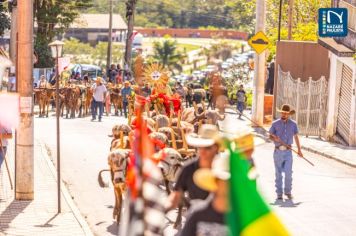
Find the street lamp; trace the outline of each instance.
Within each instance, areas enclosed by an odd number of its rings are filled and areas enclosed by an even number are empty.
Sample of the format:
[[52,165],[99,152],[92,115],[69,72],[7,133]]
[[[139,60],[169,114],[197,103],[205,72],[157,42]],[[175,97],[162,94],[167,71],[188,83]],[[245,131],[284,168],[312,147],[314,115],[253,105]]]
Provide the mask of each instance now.
[[61,189],[60,162],[60,124],[59,119],[60,115],[59,102],[59,69],[58,62],[60,57],[62,57],[62,53],[64,44],[62,41],[57,40],[49,44],[52,53],[52,57],[56,59],[56,102],[55,100],[56,106],[56,125],[57,147],[57,186],[58,208],[58,213],[61,213]]

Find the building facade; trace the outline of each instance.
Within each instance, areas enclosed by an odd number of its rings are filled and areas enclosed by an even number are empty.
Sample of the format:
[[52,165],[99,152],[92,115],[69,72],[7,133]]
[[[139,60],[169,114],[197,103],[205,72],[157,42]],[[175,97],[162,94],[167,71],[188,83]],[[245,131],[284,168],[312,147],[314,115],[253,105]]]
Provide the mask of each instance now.
[[348,9],[348,35],[343,38],[325,38],[319,39],[319,44],[326,48],[329,52],[330,68],[328,99],[328,109],[326,133],[327,139],[351,146],[356,146],[356,97],[355,93],[356,87],[356,65],[354,57],[356,48],[356,0],[337,0],[333,2],[333,7],[340,7]]

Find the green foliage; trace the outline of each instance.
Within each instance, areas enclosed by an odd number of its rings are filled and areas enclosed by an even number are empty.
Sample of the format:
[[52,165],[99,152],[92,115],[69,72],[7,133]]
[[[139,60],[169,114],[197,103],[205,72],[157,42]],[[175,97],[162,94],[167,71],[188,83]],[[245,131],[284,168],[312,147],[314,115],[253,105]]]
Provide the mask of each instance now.
[[34,66],[37,68],[46,68],[53,67],[54,65],[54,61],[52,57],[50,49],[48,45],[50,41],[45,37],[42,35],[37,35],[35,41],[34,45],[34,49],[38,57],[38,61]]
[[[106,42],[99,42],[96,46],[92,54],[92,58],[95,64],[101,66],[106,66],[107,52],[108,43]],[[123,46],[122,46],[118,44],[113,44],[112,47],[112,62],[116,64],[117,64],[122,60],[123,56]]]
[[45,58],[49,53],[48,44],[53,40],[55,36],[60,34],[64,32],[69,26],[78,16],[80,11],[83,9],[91,6],[91,0],[78,0],[74,1],[66,0],[34,0],[34,16],[37,23],[37,29],[35,43],[35,49],[39,57],[39,62],[35,65],[38,67],[49,67],[53,66],[53,62],[47,58]]
[[170,69],[176,69],[181,72],[182,70],[182,63],[184,59],[184,57],[182,53],[178,50],[177,45],[177,41],[170,39],[165,39],[162,41],[155,41],[153,44],[154,53],[153,58],[154,59],[161,64]]
[[[246,30],[251,33],[254,29],[255,7],[255,0],[248,1],[244,0],[164,0],[158,0],[154,1],[148,0],[141,0],[137,2],[135,21],[135,25],[141,27],[155,27],[194,28],[217,29],[224,28]],[[86,10],[89,13],[108,13],[108,0],[94,0],[93,7]],[[114,11],[125,17],[125,8],[124,1],[120,1],[118,2],[114,2]]]
[[[330,7],[330,0],[312,0],[314,1],[306,0],[294,0],[293,11],[292,35],[292,39],[296,41],[317,41],[318,37],[318,23],[317,25],[318,17],[318,9],[321,8]],[[276,49],[276,43],[278,36],[278,18],[279,0],[268,0],[267,3],[268,14],[267,21],[267,28],[268,36],[272,43],[272,45],[269,49],[270,53],[268,60],[269,60],[275,55]],[[284,1],[282,8],[281,40],[286,40],[288,37],[288,14],[288,1]]]
[[80,42],[79,40],[74,38],[70,38],[70,39],[65,41],[64,50],[64,54],[71,54],[75,55],[86,54],[90,54],[93,52],[93,48],[88,44]]
[[0,36],[4,36],[3,35],[5,31],[5,30],[10,29],[10,20],[7,14],[7,9],[2,1],[0,3]]
[[[95,48],[90,46],[89,44],[80,42],[78,39],[71,38],[71,39],[65,41],[64,50],[64,55],[71,57],[71,62],[78,64],[95,64],[104,67],[106,66],[107,52],[108,42],[99,42]],[[114,43],[112,46],[112,59],[113,63],[119,63],[123,56],[123,46]]]

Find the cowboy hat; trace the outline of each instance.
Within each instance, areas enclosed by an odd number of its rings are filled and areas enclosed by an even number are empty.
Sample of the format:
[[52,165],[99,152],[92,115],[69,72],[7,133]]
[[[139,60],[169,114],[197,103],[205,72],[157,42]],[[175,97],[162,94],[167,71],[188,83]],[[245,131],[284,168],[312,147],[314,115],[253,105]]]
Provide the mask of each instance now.
[[292,115],[295,114],[295,110],[291,109],[291,106],[288,104],[283,104],[281,107],[281,109],[277,109],[278,112],[285,113]]
[[188,144],[189,145],[193,147],[209,147],[219,142],[220,138],[220,135],[218,130],[216,126],[214,125],[209,124],[206,124],[202,125],[198,132],[198,134],[192,133],[186,135],[186,140]]
[[225,180],[225,181],[229,180],[231,176],[230,171],[229,159],[229,155],[228,151],[221,153],[215,157],[212,163],[212,167],[211,169],[207,168],[201,168],[196,171],[193,176],[193,180],[196,185],[202,189],[207,191],[210,192],[214,192],[216,191],[218,187],[216,181],[216,179]]

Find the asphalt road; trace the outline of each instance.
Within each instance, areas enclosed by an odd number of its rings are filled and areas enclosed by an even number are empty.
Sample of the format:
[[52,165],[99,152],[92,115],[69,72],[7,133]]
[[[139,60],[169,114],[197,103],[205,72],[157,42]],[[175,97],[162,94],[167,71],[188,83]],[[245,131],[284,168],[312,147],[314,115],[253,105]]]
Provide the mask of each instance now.
[[[295,158],[294,165],[293,193],[296,198],[292,201],[275,202],[274,183],[274,170],[272,154],[274,145],[268,143],[259,145],[256,149],[254,155],[259,174],[258,183],[262,193],[266,198],[267,203],[273,208],[293,235],[336,235],[340,236],[347,235],[356,235],[356,203],[354,199],[356,195],[356,170],[331,160],[309,153],[304,154],[315,163],[315,167],[310,166],[302,160]],[[113,125],[126,120],[122,118],[110,116],[103,118],[103,122],[90,122],[90,118],[61,120],[61,157],[62,177],[81,212],[86,218],[91,228],[96,235],[117,235],[117,227],[112,218],[112,208],[114,201],[114,195],[111,187],[104,189],[100,188],[97,182],[97,174],[102,169],[107,168],[107,156],[110,140],[108,136]],[[55,120],[53,116],[49,118],[35,118],[35,137],[47,145],[55,158]],[[228,116],[229,123],[224,125],[229,131],[246,129],[247,122],[238,121],[235,116]],[[174,235],[174,231],[169,226],[166,230],[167,235]],[[174,212],[170,218],[174,218]]]

